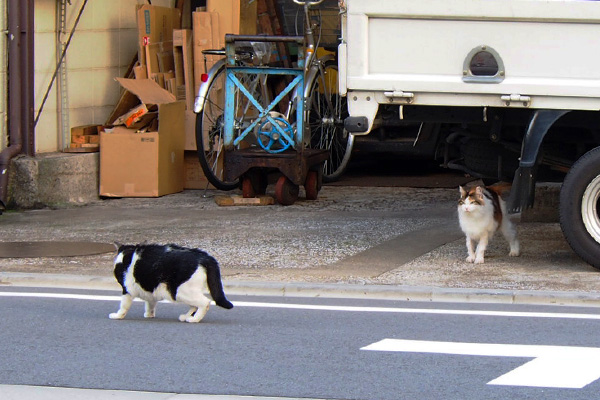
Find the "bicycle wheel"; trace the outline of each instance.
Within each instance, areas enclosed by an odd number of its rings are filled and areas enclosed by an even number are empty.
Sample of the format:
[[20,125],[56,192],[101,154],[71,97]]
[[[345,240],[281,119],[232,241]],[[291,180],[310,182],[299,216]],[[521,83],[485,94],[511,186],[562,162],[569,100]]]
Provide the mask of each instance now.
[[196,143],[200,164],[207,179],[214,187],[220,190],[232,190],[239,186],[239,179],[232,181],[224,181],[223,152],[224,118],[225,86],[225,80],[226,76],[224,66],[218,70],[214,79],[210,84],[204,103],[202,110],[196,117]]
[[[231,190],[239,187],[239,178],[231,181],[224,180],[224,115],[225,93],[226,70],[224,66],[219,68],[208,89],[202,110],[196,117],[196,142],[200,164],[205,175],[209,182],[219,190]],[[236,86],[234,94],[234,138],[258,116],[258,111]],[[239,78],[243,85],[258,101],[262,101],[263,93],[263,86],[260,75],[249,75]],[[254,140],[253,135],[247,140]]]
[[324,165],[323,174],[323,182],[331,182],[337,180],[344,173],[350,159],[354,141],[354,137],[344,129],[344,120],[348,115],[347,103],[346,98],[339,95],[338,84],[338,68],[336,60],[329,59],[324,62],[313,80],[307,83],[308,88],[306,118],[307,131],[310,135],[309,148],[329,150],[330,154]]

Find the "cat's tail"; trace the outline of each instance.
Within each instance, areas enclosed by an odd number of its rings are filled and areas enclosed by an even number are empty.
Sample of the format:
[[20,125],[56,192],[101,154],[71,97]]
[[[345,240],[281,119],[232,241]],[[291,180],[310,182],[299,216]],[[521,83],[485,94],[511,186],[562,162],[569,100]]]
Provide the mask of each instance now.
[[221,278],[220,269],[217,261],[212,257],[208,256],[206,260],[203,264],[206,270],[207,280],[207,285],[211,296],[217,305],[223,308],[228,309],[233,308],[233,304],[227,300],[223,288]]

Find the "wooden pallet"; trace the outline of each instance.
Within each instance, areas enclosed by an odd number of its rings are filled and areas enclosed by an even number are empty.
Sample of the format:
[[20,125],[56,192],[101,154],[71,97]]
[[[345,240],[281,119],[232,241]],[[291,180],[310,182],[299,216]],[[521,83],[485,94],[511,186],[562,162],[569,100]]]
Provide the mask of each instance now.
[[245,198],[240,195],[224,196],[226,195],[215,196],[215,202],[220,206],[259,206],[272,205],[276,202],[272,196],[264,195],[259,196],[251,198]]

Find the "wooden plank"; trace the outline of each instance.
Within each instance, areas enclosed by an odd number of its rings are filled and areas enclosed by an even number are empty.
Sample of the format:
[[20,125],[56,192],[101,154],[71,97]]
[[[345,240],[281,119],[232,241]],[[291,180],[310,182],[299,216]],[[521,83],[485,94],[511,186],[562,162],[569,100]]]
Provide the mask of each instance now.
[[215,196],[215,201],[217,205],[222,206],[261,206],[272,205],[276,202],[272,196],[264,195],[252,198],[245,198],[239,195],[227,196]]
[[176,0],[174,9],[175,8],[178,9],[180,14],[180,22],[179,26],[182,26],[183,21],[183,17],[186,0]]
[[178,43],[179,42],[174,41],[173,51],[174,61],[174,71],[176,83],[176,86],[184,86],[185,82],[184,72],[183,57],[183,51],[182,44]]
[[86,143],[86,136],[82,135],[71,135],[71,144],[81,144]]
[[89,135],[98,134],[98,130],[99,126],[98,124],[90,124],[86,125],[83,125],[79,126],[71,127],[71,134],[72,136],[76,136]]
[[140,65],[136,65],[133,70],[135,79],[146,79],[148,78],[147,74],[147,70],[145,66]]
[[191,30],[184,30],[183,53],[183,60],[186,100],[187,110],[193,110],[195,97],[194,82],[194,72],[193,68],[194,64],[193,51],[193,34]]
[[183,71],[183,83],[185,87],[185,91],[186,107],[188,110],[192,110],[194,106],[195,93],[194,86],[194,71],[193,40],[193,34],[192,30],[186,29],[176,30],[173,32],[174,38],[173,45],[174,53],[181,53],[183,65],[181,67]]
[[96,134],[97,135],[87,135],[86,142],[92,144],[99,144],[100,140],[100,135]]
[[68,147],[64,149],[63,148],[63,152],[68,153],[87,153],[98,152],[99,150],[99,145],[96,147],[84,147],[74,148]]
[[239,33],[242,35],[257,35],[257,22],[258,18],[257,11],[257,1],[241,0],[240,10]]
[[217,13],[201,12],[194,12],[192,16],[193,18],[193,66],[194,78],[193,82],[194,86],[194,93],[197,93],[201,83],[201,77],[219,58],[219,56],[207,56],[206,69],[205,66],[204,56],[201,50],[212,49],[219,49],[218,36],[218,23],[219,19]]

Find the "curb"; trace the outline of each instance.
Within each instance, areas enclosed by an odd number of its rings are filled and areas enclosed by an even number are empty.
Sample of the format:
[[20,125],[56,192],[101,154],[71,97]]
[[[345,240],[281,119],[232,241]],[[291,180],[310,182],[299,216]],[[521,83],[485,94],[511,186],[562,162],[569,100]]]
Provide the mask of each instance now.
[[[485,289],[446,288],[419,286],[332,284],[265,282],[231,281],[225,280],[223,284],[226,293],[232,295],[276,296],[289,297],[315,297],[390,300],[405,301],[432,302],[496,303],[501,304],[545,305],[579,306],[588,307],[600,307],[600,293],[584,292]],[[5,272],[0,272],[0,286],[13,286],[52,287],[78,289],[113,290],[121,291],[113,277],[58,274],[40,274]]]

